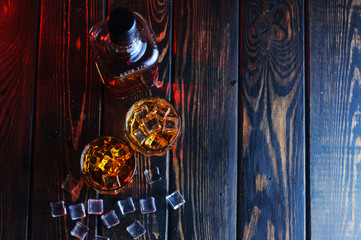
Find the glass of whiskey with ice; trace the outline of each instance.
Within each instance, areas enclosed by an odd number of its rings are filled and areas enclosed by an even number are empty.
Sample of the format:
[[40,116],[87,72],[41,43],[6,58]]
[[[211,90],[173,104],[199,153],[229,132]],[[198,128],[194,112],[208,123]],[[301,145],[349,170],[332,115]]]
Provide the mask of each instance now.
[[103,136],[97,138],[85,146],[81,156],[80,164],[82,174],[87,184],[101,194],[117,194],[131,181],[135,172],[136,162],[134,151],[131,148],[125,141],[119,138],[111,136]]
[[142,99],[134,104],[127,113],[125,123],[125,134],[128,141],[133,149],[147,156],[160,156],[175,146],[176,142],[180,135],[181,130],[180,117],[172,105],[164,99],[157,97],[150,97]]

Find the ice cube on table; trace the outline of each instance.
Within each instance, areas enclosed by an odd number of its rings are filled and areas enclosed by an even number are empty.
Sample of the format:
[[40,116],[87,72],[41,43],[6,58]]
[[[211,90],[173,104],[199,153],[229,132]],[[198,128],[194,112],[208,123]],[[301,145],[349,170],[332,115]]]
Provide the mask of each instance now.
[[146,180],[148,184],[152,184],[156,182],[161,180],[161,177],[160,172],[158,167],[156,167],[152,169],[148,169],[144,170],[144,174],[146,178]]
[[101,215],[103,212],[103,199],[88,199],[88,214],[94,214]]
[[146,229],[142,226],[140,222],[138,220],[133,223],[134,224],[129,225],[126,229],[133,238],[133,239],[137,239],[138,238],[146,233]]
[[171,194],[166,196],[166,199],[171,206],[174,210],[178,208],[185,203],[185,201],[181,194],[180,194],[178,190],[175,191]]
[[51,212],[52,217],[56,217],[63,216],[67,214],[67,211],[65,206],[65,202],[63,201],[59,201],[57,202],[50,202]]
[[71,230],[70,234],[75,237],[82,240],[83,239],[84,239],[87,234],[89,230],[89,228],[85,225],[79,222],[78,221],[72,230]]
[[72,194],[74,194],[79,187],[80,185],[79,181],[73,178],[69,175],[68,174],[66,178],[63,182],[61,186],[61,188]]
[[79,218],[84,218],[86,216],[85,212],[85,208],[83,203],[79,203],[77,204],[73,204],[69,206],[69,210],[70,214],[72,220],[81,219]]
[[95,240],[110,240],[110,238],[96,235],[95,238]]
[[112,210],[108,212],[101,216],[101,218],[104,224],[107,228],[110,228],[119,224],[119,220],[114,210]]
[[147,199],[141,199],[139,200],[140,204],[140,209],[142,214],[144,214],[156,212],[155,198],[153,197],[151,197]]
[[120,200],[117,202],[119,207],[122,214],[123,215],[133,212],[135,212],[136,209],[132,198],[130,196],[129,198],[122,200]]

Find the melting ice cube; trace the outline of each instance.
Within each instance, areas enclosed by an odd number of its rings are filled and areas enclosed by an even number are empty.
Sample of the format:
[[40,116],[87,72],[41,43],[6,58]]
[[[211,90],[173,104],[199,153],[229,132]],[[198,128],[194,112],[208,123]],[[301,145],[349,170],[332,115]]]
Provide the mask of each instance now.
[[120,200],[117,202],[122,214],[124,215],[135,211],[136,209],[132,198],[130,196],[129,198],[122,200]]
[[133,239],[137,239],[138,238],[144,234],[146,233],[146,232],[145,228],[141,225],[139,221],[138,220],[133,223],[134,224],[129,225],[126,229],[133,238]]
[[110,228],[114,226],[119,224],[119,220],[114,210],[112,210],[108,212],[101,216],[101,218],[104,224],[107,228]]
[[175,191],[171,194],[166,196],[166,199],[171,206],[174,210],[178,208],[185,203],[185,201],[181,194],[180,194],[178,190]]
[[140,202],[140,209],[142,214],[144,214],[156,212],[155,198],[153,197],[151,197],[147,199],[140,199],[139,204]]

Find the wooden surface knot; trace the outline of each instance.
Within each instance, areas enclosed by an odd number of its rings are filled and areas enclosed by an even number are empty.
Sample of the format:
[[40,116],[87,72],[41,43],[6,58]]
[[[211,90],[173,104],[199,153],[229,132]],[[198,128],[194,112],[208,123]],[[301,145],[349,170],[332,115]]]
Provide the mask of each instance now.
[[290,19],[292,15],[292,7],[272,1],[262,6],[253,4],[249,6],[251,8],[246,11],[249,15],[250,22],[252,35],[260,40],[265,44],[267,49],[270,49],[273,41],[284,41],[290,39],[293,33]]

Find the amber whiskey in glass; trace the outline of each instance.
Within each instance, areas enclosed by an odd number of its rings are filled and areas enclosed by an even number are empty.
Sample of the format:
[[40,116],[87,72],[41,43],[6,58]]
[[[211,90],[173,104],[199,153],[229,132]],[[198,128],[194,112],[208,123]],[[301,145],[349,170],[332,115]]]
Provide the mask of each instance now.
[[170,103],[164,99],[157,97],[152,97],[148,98],[142,99],[134,104],[129,110],[126,115],[125,130],[127,139],[133,149],[147,156],[162,155],[167,151],[174,147],[180,134],[181,126],[179,115]]
[[94,140],[86,145],[82,153],[80,162],[81,172],[87,184],[101,194],[117,194],[130,182],[134,174],[136,163],[134,152],[128,144],[123,140],[119,138],[110,136],[102,136]]
[[90,42],[95,56],[95,64],[102,81],[113,97],[117,99],[123,99],[130,96],[135,95],[152,87],[158,79],[158,60],[159,52],[153,36],[147,23],[142,16],[125,8],[119,7],[112,11],[107,19],[98,23],[92,27],[89,33]]

